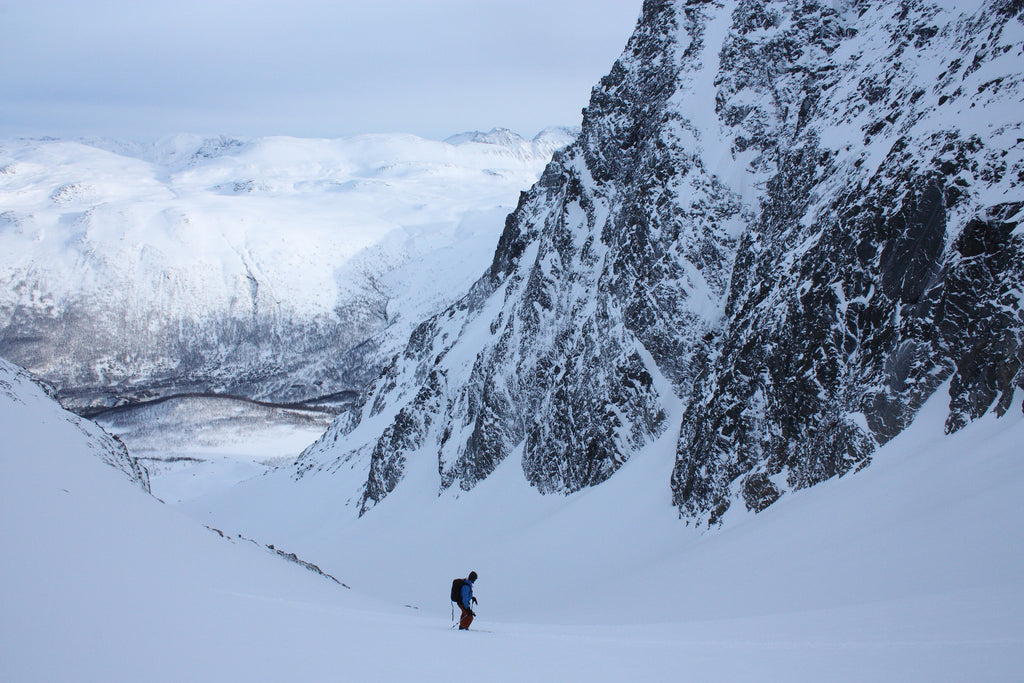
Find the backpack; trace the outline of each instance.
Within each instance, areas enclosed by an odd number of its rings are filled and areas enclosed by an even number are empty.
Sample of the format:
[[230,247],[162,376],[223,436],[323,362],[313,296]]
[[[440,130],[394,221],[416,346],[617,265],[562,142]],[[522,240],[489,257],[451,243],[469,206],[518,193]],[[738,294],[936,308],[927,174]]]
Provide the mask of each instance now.
[[451,601],[461,606],[461,602],[462,588],[466,580],[462,578],[458,578],[453,581],[451,591]]

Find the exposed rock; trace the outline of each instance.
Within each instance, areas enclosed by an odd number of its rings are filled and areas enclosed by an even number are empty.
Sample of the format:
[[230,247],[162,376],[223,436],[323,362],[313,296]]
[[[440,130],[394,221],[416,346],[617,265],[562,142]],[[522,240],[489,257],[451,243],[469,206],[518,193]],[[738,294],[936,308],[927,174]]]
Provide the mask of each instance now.
[[398,486],[414,459],[436,459],[438,489],[471,488],[514,452],[520,453],[525,478],[544,493],[567,493],[601,483],[668,426],[671,406],[684,406],[670,489],[683,518],[716,524],[735,502],[759,512],[786,493],[866,466],[875,448],[904,429],[927,398],[949,381],[951,431],[991,410],[1005,412],[1024,383],[1023,234],[1024,133],[1018,107],[1024,74],[1020,3],[994,2],[963,16],[923,1],[884,4],[741,0],[734,3],[649,1],[622,56],[594,90],[577,143],[559,153],[508,219],[490,267],[465,299],[423,324],[375,385],[361,418],[337,425],[302,456],[300,473],[337,469],[342,462],[367,459],[369,475],[360,498],[363,513]]

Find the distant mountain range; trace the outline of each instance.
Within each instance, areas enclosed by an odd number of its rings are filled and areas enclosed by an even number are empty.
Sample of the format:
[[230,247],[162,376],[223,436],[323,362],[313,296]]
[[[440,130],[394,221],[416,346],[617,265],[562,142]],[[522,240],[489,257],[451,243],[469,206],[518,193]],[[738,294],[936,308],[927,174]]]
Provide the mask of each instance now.
[[530,141],[508,130],[464,133],[442,143],[405,135],[372,135],[332,140],[179,136],[150,143],[109,140],[0,140],[0,354],[54,383],[64,404],[83,411],[182,393],[220,393],[285,403],[316,402],[338,407],[351,400],[418,321],[452,302],[480,274],[519,192],[533,184],[554,151],[572,141],[578,130],[551,127]]

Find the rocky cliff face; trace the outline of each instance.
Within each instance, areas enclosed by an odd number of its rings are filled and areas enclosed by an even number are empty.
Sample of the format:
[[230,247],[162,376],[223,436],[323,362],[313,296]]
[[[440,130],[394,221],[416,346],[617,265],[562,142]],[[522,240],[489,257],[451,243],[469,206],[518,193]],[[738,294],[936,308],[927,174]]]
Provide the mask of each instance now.
[[990,2],[970,15],[927,2],[741,2],[648,1],[623,55],[593,92],[577,143],[558,154],[507,221],[491,265],[465,298],[421,326],[374,387],[363,411],[340,419],[300,460],[298,474],[336,469],[346,462],[367,468],[359,509],[366,511],[399,485],[412,458],[436,460],[438,489],[474,486],[510,454],[521,453],[524,476],[542,492],[572,492],[608,479],[642,445],[669,429],[680,429],[671,492],[682,517],[713,524],[736,502],[760,511],[784,493],[866,465],[875,447],[904,429],[927,396],[949,381],[951,431],[988,411],[1010,409],[1015,388],[1022,387],[1024,260],[1024,133],[1018,104],[1022,94],[1024,29],[1019,2]]
[[1020,4],[990,3],[972,16],[953,18],[925,2],[883,6],[855,3],[842,11],[805,4],[788,14],[785,3],[739,10],[723,49],[723,62],[734,66],[720,84],[717,111],[724,122],[742,117],[734,143],[773,159],[757,218],[741,239],[720,333],[714,343],[716,355],[684,416],[673,482],[674,499],[685,515],[715,521],[737,497],[750,509],[761,510],[788,489],[804,487],[867,464],[873,449],[905,428],[925,399],[951,378],[949,430],[994,408],[1000,414],[1009,407],[1015,387],[1022,386],[1021,233],[1015,230],[1023,206],[1021,114],[1003,108],[1022,91]]

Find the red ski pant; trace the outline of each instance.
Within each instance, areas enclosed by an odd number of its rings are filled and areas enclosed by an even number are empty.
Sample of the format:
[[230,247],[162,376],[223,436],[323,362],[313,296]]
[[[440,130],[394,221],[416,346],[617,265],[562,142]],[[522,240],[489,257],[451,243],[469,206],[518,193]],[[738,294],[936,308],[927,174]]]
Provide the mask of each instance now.
[[460,609],[462,610],[461,617],[459,624],[459,629],[468,629],[473,620],[474,614],[470,610],[465,607],[460,605]]

